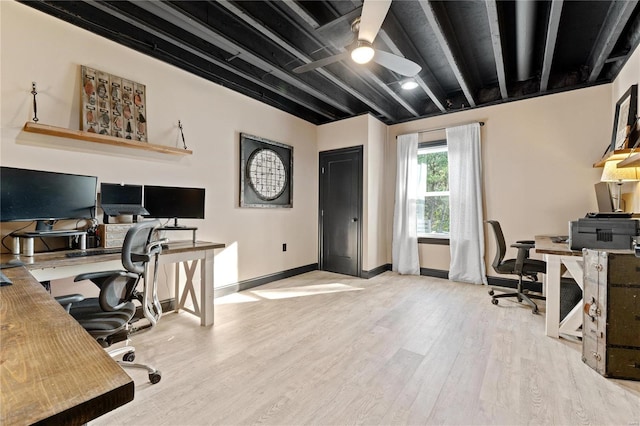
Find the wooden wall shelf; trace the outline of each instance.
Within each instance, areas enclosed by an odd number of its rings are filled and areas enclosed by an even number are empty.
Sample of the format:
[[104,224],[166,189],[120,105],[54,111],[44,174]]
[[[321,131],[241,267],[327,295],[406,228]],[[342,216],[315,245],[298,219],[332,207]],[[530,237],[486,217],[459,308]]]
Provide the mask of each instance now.
[[593,164],[594,168],[604,167],[605,163],[610,160],[625,160],[632,153],[632,149],[623,149],[621,150],[616,150],[612,153],[611,153],[606,157]]
[[156,152],[174,155],[192,155],[193,151],[189,150],[160,145],[156,145],[145,142],[136,141],[88,132],[76,130],[72,130],[58,127],[30,122],[24,124],[24,131],[34,133],[42,134],[50,136],[66,138],[96,143]]

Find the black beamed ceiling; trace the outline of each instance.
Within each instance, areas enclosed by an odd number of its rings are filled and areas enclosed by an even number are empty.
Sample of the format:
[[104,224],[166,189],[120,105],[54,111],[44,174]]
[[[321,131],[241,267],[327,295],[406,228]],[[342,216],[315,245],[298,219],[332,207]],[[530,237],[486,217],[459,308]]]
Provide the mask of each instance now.
[[400,82],[406,78],[376,64],[358,65],[347,59],[300,75],[291,71],[296,67],[343,51],[354,41],[350,23],[361,14],[362,1],[292,1],[27,1],[23,3],[49,14],[316,124],[320,124],[368,113],[388,124],[610,82],[614,79],[640,41],[640,8],[637,1],[433,1],[395,0],[374,43],[375,48],[404,56],[420,65],[422,70],[416,77],[419,87],[411,91],[400,89]]

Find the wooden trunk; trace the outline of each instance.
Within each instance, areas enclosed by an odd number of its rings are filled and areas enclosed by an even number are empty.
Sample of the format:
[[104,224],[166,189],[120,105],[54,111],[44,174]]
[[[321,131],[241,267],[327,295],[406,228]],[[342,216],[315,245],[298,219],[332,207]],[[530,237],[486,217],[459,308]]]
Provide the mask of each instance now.
[[611,253],[603,251],[584,249],[584,294],[583,349],[582,360],[605,377],[640,380],[640,260],[631,253]]

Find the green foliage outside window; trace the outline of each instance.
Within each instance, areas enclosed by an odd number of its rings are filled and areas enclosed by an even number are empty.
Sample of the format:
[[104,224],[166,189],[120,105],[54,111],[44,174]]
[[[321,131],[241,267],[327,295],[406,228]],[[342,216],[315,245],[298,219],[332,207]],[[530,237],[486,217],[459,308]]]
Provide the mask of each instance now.
[[417,202],[418,230],[418,234],[449,234],[449,228],[448,161],[446,149],[433,152],[429,152],[425,150],[418,154],[418,162],[420,170],[419,186],[418,190],[421,195]]

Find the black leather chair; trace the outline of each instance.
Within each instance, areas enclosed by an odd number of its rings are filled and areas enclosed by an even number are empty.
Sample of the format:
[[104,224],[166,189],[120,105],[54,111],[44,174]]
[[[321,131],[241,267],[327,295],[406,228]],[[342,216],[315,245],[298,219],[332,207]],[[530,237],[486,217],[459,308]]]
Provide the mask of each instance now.
[[517,259],[504,259],[506,252],[506,245],[503,233],[499,222],[492,220],[487,220],[493,231],[497,247],[496,255],[492,264],[493,269],[499,274],[518,275],[518,281],[516,292],[509,292],[495,295],[495,291],[509,291],[512,289],[500,288],[493,288],[488,292],[492,297],[492,303],[497,306],[499,298],[514,297],[520,302],[524,301],[531,306],[534,314],[538,313],[538,307],[532,299],[545,300],[544,296],[533,294],[523,288],[523,276],[534,282],[538,281],[537,273],[546,273],[546,262],[539,260],[529,258],[529,250],[535,247],[535,242],[528,240],[518,241],[510,246],[518,249]]
[[[129,336],[131,332],[153,327],[160,318],[162,311],[157,295],[157,274],[158,256],[162,250],[161,245],[167,241],[156,239],[156,229],[161,225],[158,220],[135,223],[128,231],[124,239],[121,258],[124,270],[115,270],[82,274],[75,277],[74,281],[90,280],[100,288],[99,296],[95,298],[84,298],[79,295],[62,296],[57,299],[68,311],[104,348],[108,348],[114,343],[126,341],[125,346],[107,352],[113,357],[123,355],[122,360],[117,362],[122,366],[146,369],[152,384],[158,383],[162,377],[160,371],[148,365],[133,363],[135,356],[135,348],[129,345]],[[140,303],[144,316],[149,322],[143,327],[133,329],[132,324],[136,311],[135,299]],[[145,290],[138,293],[137,288],[142,280]]]

